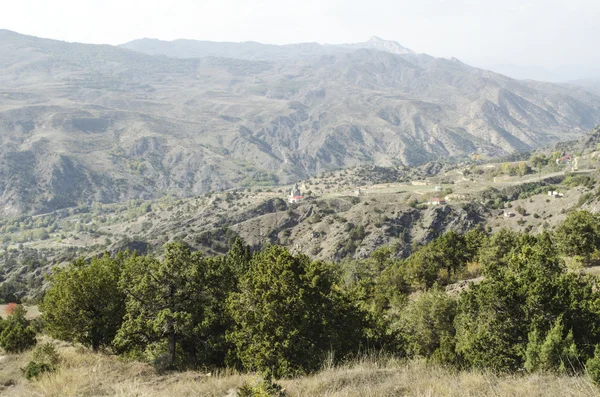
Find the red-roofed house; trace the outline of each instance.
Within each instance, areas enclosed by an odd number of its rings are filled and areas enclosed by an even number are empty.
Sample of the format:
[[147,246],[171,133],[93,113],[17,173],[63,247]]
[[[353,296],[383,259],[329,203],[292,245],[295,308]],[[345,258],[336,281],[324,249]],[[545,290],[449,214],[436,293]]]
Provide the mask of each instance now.
[[296,203],[301,201],[304,197],[302,196],[292,196],[288,197],[288,202],[291,203]]
[[556,159],[556,164],[566,164],[570,163],[573,159],[573,156],[569,155],[566,155],[566,156]]
[[295,203],[299,202],[304,198],[301,194],[298,184],[296,183],[292,189],[290,195],[289,197],[288,195],[288,202],[291,203]]

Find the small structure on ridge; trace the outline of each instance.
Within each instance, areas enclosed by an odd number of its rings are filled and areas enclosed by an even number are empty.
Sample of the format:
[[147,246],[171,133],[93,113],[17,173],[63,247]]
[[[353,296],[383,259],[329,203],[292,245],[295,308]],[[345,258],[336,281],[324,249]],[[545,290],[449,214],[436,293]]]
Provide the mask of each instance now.
[[430,205],[445,205],[446,203],[446,201],[442,198],[434,197],[436,198],[431,198],[428,203]]
[[288,202],[291,203],[296,203],[302,201],[304,197],[301,194],[300,189],[297,183],[293,186],[293,187],[288,198]]

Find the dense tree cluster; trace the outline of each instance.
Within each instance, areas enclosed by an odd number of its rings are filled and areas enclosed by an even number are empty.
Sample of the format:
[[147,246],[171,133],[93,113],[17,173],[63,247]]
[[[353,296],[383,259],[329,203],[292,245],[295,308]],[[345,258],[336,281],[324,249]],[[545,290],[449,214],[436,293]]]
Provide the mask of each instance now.
[[[273,245],[255,253],[238,240],[224,256],[206,257],[180,244],[168,244],[160,257],[124,253],[94,259],[87,263],[80,259],[64,269],[55,272],[41,307],[46,331],[54,337],[148,361],[160,368],[230,367],[261,372],[276,379],[317,370],[327,356],[343,360],[366,349],[384,350],[401,357],[420,357],[461,368],[486,368],[499,371],[550,371],[574,373],[586,370],[593,376],[600,373],[600,292],[595,277],[567,269],[564,258],[573,255],[591,256],[600,246],[600,233],[597,216],[584,212],[572,212],[554,234],[529,235],[503,230],[491,235],[476,229],[463,235],[452,232],[416,249],[408,258],[398,260],[388,246],[375,251],[367,260],[330,264],[291,254],[287,249]],[[481,274],[459,293],[449,294],[443,286]]]
[[294,256],[284,248],[272,246],[253,254],[238,240],[224,257],[206,257],[178,243],[167,244],[162,257],[121,254],[113,259],[107,255],[92,260],[89,266],[81,259],[54,274],[48,291],[41,305],[47,332],[57,338],[81,343],[94,349],[109,349],[130,357],[152,361],[160,368],[185,368],[205,366],[229,366],[261,371],[276,377],[304,373],[318,368],[327,354],[332,350],[341,358],[357,349],[363,341],[364,316],[349,297],[336,283],[336,275],[332,267],[321,262],[314,262],[305,256]]

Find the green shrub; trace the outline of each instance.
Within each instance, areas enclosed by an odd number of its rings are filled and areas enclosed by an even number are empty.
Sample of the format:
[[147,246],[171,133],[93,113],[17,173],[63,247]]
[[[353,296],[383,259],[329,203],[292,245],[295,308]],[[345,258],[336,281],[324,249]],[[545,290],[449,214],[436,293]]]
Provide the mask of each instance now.
[[19,323],[10,324],[10,322],[3,330],[0,336],[0,345],[7,353],[20,353],[34,346],[37,343],[35,330],[30,326],[25,326]]
[[336,289],[333,275],[324,263],[311,261],[304,255],[294,256],[282,247],[272,246],[254,256],[248,271],[241,278],[238,291],[228,298],[228,307],[236,326],[226,334],[228,342],[235,346],[235,354],[246,370],[262,372],[265,376],[277,378],[302,374],[319,369],[325,355],[333,350],[340,359],[353,352],[361,345],[363,317],[347,298]]
[[46,343],[36,346],[33,352],[32,358],[34,362],[40,363],[44,363],[48,364],[52,366],[57,366],[60,361],[60,357],[58,352],[55,347],[52,343],[46,342]]
[[578,255],[589,256],[596,248],[600,247],[600,233],[599,220],[598,216],[587,211],[575,211],[569,213],[564,221],[557,229],[555,234],[556,238],[556,243],[563,253],[570,256]]
[[562,323],[562,318],[559,318],[552,329],[548,332],[543,342],[537,330],[530,332],[526,353],[526,360],[524,364],[525,368],[530,372],[537,371],[566,373],[564,372],[572,372],[579,368],[579,364],[577,349],[573,339],[572,330],[564,337],[564,327]]
[[26,311],[22,305],[17,305],[13,312],[8,317],[6,320],[0,320],[0,345],[7,353],[19,353],[33,347],[37,342],[35,329],[31,326],[29,321],[25,317]]
[[[451,345],[455,332],[453,323],[456,312],[457,302],[441,289],[433,289],[425,293],[415,301],[410,302],[400,315],[400,325],[406,337],[406,349],[408,354],[416,356],[430,357],[436,353],[440,348],[444,339],[446,348]],[[448,356],[449,351],[443,352],[437,352],[438,359]]]
[[[599,336],[596,324],[600,321],[599,315],[593,308],[599,296],[590,277],[569,272],[559,256],[549,235],[544,233],[536,237],[529,235],[515,235],[497,233],[492,240],[496,246],[492,251],[484,247],[482,259],[485,280],[461,293],[457,315],[454,324],[456,328],[456,350],[469,366],[504,371],[519,370],[528,361],[528,369],[570,372],[578,360],[587,358]],[[529,333],[536,328],[540,333],[534,336]],[[556,323],[557,318],[562,318],[562,322]],[[502,234],[507,241],[501,242]]]
[[52,372],[56,369],[54,367],[46,363],[38,363],[31,360],[27,365],[24,370],[24,374],[27,379],[31,380],[36,378],[42,374]]
[[45,323],[45,330],[51,336],[58,339],[80,343],[97,350],[101,347],[110,346],[121,324],[124,310],[124,293],[118,289],[118,281],[125,256],[120,255],[113,259],[107,254],[100,258],[93,258],[89,264],[82,257],[63,269],[56,269],[50,279],[51,284],[40,306]]
[[600,385],[600,345],[596,345],[595,350],[594,356],[586,361],[586,370],[592,381],[598,385]]
[[595,184],[595,179],[587,175],[569,175],[563,180],[563,184],[569,187],[569,188],[573,188],[579,186],[584,186],[589,189],[593,188]]
[[232,281],[232,268],[221,260],[209,260],[179,243],[171,243],[165,246],[164,257],[160,259],[150,256],[132,258],[126,262],[120,282],[121,288],[128,291],[126,302],[126,312],[121,326],[115,338],[114,345],[119,349],[133,356],[142,354],[149,349],[154,350],[151,358],[157,368],[183,368],[201,363],[208,364],[212,361],[223,362],[219,352],[222,348],[223,323],[227,318],[222,314],[228,284]]

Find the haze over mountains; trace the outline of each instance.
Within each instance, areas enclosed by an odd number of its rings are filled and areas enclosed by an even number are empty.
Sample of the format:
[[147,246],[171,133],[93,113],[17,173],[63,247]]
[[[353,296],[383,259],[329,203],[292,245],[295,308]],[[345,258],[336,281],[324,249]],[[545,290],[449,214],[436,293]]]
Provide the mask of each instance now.
[[600,95],[600,77],[598,78],[594,78],[575,80],[570,83],[576,85],[583,87],[591,92],[596,93],[594,94]]
[[479,67],[497,72],[513,78],[525,80],[534,80],[561,83],[582,81],[595,79],[598,76],[600,76],[600,69],[595,65],[565,65],[558,67],[550,68],[534,65],[530,65],[526,66],[509,63],[477,63]]
[[182,40],[167,42],[149,39],[136,40],[120,47],[59,42],[0,30],[0,205],[4,214],[47,211],[95,201],[107,202],[172,194],[184,197],[239,186],[289,182],[330,169],[365,164],[392,165],[415,165],[439,158],[457,157],[480,153],[492,156],[521,151],[580,135],[600,124],[600,97],[582,88],[530,81],[520,81],[466,65],[457,60],[440,59],[408,50],[399,44],[374,37],[365,43],[341,45],[300,44],[277,46],[254,43],[217,43]]
[[252,60],[268,60],[279,61],[304,56],[320,56],[336,52],[350,52],[360,49],[370,49],[382,51],[398,55],[416,54],[415,52],[402,46],[398,43],[373,36],[368,41],[361,43],[330,45],[332,44],[321,45],[317,43],[306,43],[283,45],[273,45],[254,42],[245,42],[239,43],[190,40],[183,39],[168,41],[146,38],[132,41],[119,46],[151,55],[163,55],[178,58],[198,58],[211,56]]

